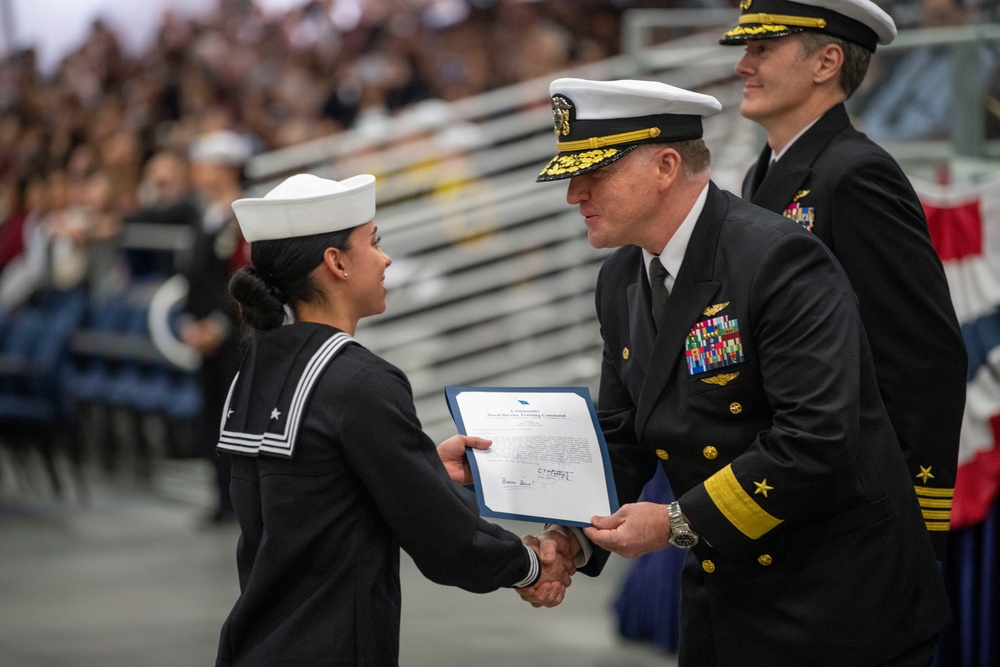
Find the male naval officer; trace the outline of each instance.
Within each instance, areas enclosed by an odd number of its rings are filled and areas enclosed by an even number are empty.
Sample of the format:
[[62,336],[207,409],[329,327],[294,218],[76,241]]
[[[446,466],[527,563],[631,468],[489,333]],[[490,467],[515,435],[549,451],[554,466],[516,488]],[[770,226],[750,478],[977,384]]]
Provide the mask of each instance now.
[[735,71],[745,80],[740,113],[766,130],[767,143],[743,182],[744,199],[796,221],[823,241],[841,263],[858,298],[861,317],[872,353],[879,390],[908,466],[911,485],[919,502],[939,560],[944,558],[956,475],[960,428],[965,404],[967,356],[942,265],[931,242],[922,207],[911,185],[894,158],[851,125],[844,103],[861,84],[877,44],[889,44],[897,34],[892,18],[869,0],[743,0],[738,24],[722,37],[721,44],[746,46]]
[[[715,98],[655,82],[558,79],[550,87],[558,152],[538,180],[569,179],[567,202],[580,208],[592,247],[619,247],[603,264],[596,287],[596,304],[604,346],[598,413],[609,447],[622,509],[609,517],[595,517],[582,540],[571,530],[552,526],[538,537],[545,549],[556,548],[587,561],[581,572],[598,575],[611,550],[629,558],[669,546],[688,549],[682,580],[680,664],[687,666],[734,665],[926,665],[931,661],[937,636],[950,615],[934,554],[899,446],[879,395],[873,363],[850,282],[822,242],[798,224],[719,189],[710,179],[710,154],[702,139],[702,119],[721,110]],[[657,465],[662,465],[679,500],[668,505],[635,502]]]

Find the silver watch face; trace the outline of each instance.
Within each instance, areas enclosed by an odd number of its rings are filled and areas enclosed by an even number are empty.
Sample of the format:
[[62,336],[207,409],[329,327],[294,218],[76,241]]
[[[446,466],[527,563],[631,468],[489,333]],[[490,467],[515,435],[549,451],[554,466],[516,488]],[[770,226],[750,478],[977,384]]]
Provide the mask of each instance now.
[[699,540],[697,534],[693,532],[684,520],[679,504],[673,501],[668,507],[668,514],[670,519],[671,529],[671,534],[669,541],[671,545],[681,548],[690,548],[696,545]]
[[681,548],[690,548],[696,545],[698,541],[698,536],[691,532],[673,532],[669,540],[672,545]]

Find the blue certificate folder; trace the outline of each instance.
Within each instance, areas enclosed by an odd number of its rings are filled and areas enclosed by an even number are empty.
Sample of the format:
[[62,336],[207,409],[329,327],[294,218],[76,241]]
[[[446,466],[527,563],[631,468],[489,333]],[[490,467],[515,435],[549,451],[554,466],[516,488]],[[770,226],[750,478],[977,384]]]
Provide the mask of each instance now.
[[[450,412],[460,434],[469,435],[459,407],[458,396],[467,391],[478,392],[517,393],[530,401],[530,394],[573,393],[582,397],[588,407],[603,462],[605,482],[605,489],[611,514],[618,510],[619,504],[607,447],[588,388],[584,387],[490,387],[468,386],[451,386],[444,388]],[[576,521],[556,516],[535,516],[523,514],[515,514],[494,510],[487,505],[485,501],[479,467],[475,456],[470,453],[468,457],[474,481],[474,486],[481,515],[487,517],[582,527],[591,526],[589,522]]]

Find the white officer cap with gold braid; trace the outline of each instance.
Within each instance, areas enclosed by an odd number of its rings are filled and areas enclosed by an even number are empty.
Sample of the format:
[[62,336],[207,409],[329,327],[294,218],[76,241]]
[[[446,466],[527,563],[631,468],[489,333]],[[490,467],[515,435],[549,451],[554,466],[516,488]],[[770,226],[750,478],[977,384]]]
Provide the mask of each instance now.
[[741,45],[750,40],[770,39],[807,31],[830,35],[858,44],[874,53],[877,44],[886,45],[893,41],[897,32],[892,18],[871,0],[740,0],[741,15],[737,26],[725,33],[719,42],[724,45]]
[[640,144],[677,142],[701,138],[703,134],[702,118],[714,115],[722,110],[720,104],[714,97],[677,88],[660,82],[634,80],[596,81],[572,78],[559,78],[550,83],[553,119],[558,152],[537,178],[539,182],[563,179],[597,170],[625,156]]
[[261,198],[245,198],[234,201],[232,206],[245,239],[249,242],[299,237],[338,231],[358,226],[373,220],[376,210],[375,177],[368,174],[358,175],[339,182],[307,174],[298,174],[288,178]]

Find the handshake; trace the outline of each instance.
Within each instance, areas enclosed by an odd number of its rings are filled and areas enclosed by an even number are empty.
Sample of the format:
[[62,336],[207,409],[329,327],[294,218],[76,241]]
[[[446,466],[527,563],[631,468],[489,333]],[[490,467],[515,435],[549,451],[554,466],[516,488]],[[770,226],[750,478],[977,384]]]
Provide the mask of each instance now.
[[[624,505],[611,516],[596,516],[591,519],[592,526],[583,529],[584,536],[595,545],[627,558],[634,558],[669,546],[670,526],[667,506],[657,503],[642,502]],[[538,555],[542,574],[533,586],[517,589],[521,598],[536,607],[554,607],[561,603],[577,569],[577,558],[584,548],[574,531],[562,526],[548,526],[541,534],[522,536],[522,542]],[[490,446],[490,440],[466,436],[455,435],[438,445],[438,453],[450,478],[457,483],[470,484],[472,477],[465,451],[466,447],[482,449]]]
[[537,535],[527,535],[522,537],[522,542],[538,554],[542,574],[534,585],[516,589],[523,600],[527,601],[534,607],[555,607],[563,601],[566,590],[571,584],[571,577],[576,571],[576,555],[582,551],[580,541],[571,530],[560,526],[550,526]]
[[[591,527],[584,528],[583,533],[593,544],[627,558],[634,558],[669,546],[670,526],[667,506],[657,503],[641,502],[624,505],[611,516],[593,516]],[[534,586],[517,589],[522,599],[537,607],[553,607],[561,603],[571,582],[571,576],[576,572],[576,557],[582,550],[582,545],[574,532],[562,526],[549,526],[539,535],[522,537],[522,542],[538,554],[542,570],[541,576]]]

